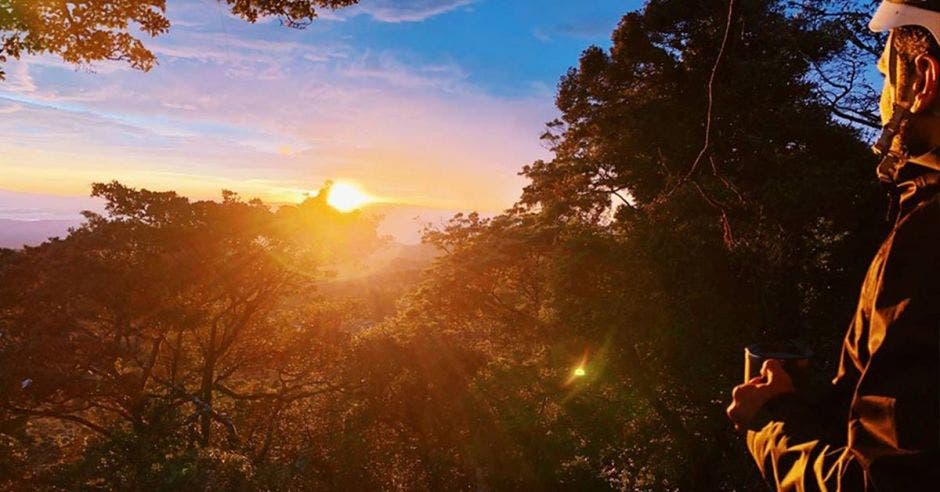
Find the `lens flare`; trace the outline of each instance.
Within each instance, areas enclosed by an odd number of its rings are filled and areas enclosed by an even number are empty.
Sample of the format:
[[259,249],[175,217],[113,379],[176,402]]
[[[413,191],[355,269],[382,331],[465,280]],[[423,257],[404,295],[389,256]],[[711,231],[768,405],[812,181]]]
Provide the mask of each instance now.
[[577,381],[585,378],[588,376],[587,372],[587,368],[589,360],[587,351],[586,350],[581,358],[568,373],[568,376],[563,386],[568,386],[573,384]]

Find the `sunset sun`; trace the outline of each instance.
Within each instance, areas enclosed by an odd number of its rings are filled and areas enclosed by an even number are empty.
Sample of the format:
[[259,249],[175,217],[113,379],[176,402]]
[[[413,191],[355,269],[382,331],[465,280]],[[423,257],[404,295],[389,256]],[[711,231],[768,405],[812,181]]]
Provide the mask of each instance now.
[[327,198],[327,203],[334,208],[342,212],[348,212],[361,207],[370,201],[370,197],[354,184],[340,182],[332,185]]

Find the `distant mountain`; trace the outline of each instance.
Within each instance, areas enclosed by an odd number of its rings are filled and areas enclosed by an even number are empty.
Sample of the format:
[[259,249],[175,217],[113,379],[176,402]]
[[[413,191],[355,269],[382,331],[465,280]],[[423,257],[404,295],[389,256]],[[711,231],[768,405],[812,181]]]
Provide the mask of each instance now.
[[64,196],[48,194],[30,193],[0,189],[0,219],[27,220],[81,220],[80,211],[89,210],[101,213],[104,208],[104,201],[98,198],[78,196]]
[[103,201],[96,198],[30,193],[0,189],[0,247],[17,249],[27,245],[34,246],[42,243],[51,237],[66,237],[69,228],[80,225],[83,219],[79,212],[83,210],[103,211]]
[[[68,229],[81,223],[80,211],[89,210],[99,213],[104,213],[104,201],[98,198],[30,193],[0,189],[0,247],[20,247],[24,244],[36,245],[53,236],[65,236]],[[363,207],[364,214],[383,217],[377,228],[380,234],[390,236],[401,246],[420,244],[422,230],[427,226],[442,227],[458,212],[466,212],[470,210],[454,210],[393,203],[373,203]],[[484,216],[493,214],[484,212]],[[275,207],[282,204],[274,203]]]
[[0,219],[0,247],[17,249],[26,245],[33,246],[38,245],[52,237],[64,237],[68,235],[68,229],[79,225],[83,221],[79,218],[75,219],[24,220]]
[[[52,235],[63,235],[68,227],[76,225],[82,220],[79,214],[82,210],[90,210],[99,213],[104,213],[104,201],[98,198],[31,193],[0,189],[0,220],[31,221],[36,223],[29,225],[23,224],[7,225],[10,231],[0,231],[1,245],[7,247],[11,244],[22,245],[21,239],[25,238],[25,244],[39,244],[45,239],[46,229],[52,230]],[[383,218],[378,228],[380,234],[392,236],[396,242],[413,245],[420,243],[421,231],[427,224],[444,225],[457,211],[402,204],[382,203],[375,203],[364,206],[363,213],[379,216]],[[271,203],[275,207],[285,203]],[[27,233],[23,236],[25,230],[37,231]]]
[[[456,214],[460,212],[467,213],[471,210],[458,210],[442,209],[403,204],[381,203],[375,203],[364,207],[363,212],[380,216],[384,219],[378,225],[378,233],[393,236],[398,243],[414,245],[420,243],[422,230],[429,225],[433,227],[443,227]],[[492,216],[491,212],[483,212],[482,216]]]

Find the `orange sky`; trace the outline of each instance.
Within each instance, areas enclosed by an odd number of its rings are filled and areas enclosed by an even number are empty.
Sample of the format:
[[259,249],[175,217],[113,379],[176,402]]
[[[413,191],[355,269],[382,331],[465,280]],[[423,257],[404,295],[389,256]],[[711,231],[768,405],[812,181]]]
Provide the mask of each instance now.
[[[146,42],[160,61],[150,73],[139,73],[120,63],[101,63],[77,69],[48,54],[6,63],[7,80],[0,83],[0,190],[71,196],[86,196],[92,182],[118,180],[135,187],[170,190],[195,198],[216,198],[223,188],[273,202],[296,202],[328,180],[357,182],[368,194],[406,210],[498,212],[514,204],[524,183],[517,170],[537,159],[550,157],[539,139],[546,122],[554,118],[554,84],[588,44],[606,44],[610,32],[628,6],[618,0],[601,0],[572,12],[567,2],[549,0],[537,10],[528,2],[477,0],[363,0],[358,7],[325,15],[306,30],[290,30],[269,19],[252,25],[230,16],[221,16],[214,0],[172,0],[167,4],[172,33]],[[17,218],[14,208],[0,209],[0,218]]]

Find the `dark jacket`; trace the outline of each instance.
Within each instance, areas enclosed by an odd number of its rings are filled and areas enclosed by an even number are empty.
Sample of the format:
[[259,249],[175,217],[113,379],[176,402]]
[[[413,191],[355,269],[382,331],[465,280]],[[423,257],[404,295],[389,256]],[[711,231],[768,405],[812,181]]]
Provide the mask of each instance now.
[[940,490],[940,365],[940,179],[940,172],[930,171],[899,183],[901,196],[899,217],[871,264],[861,290],[858,307],[843,342],[839,368],[832,385],[813,397],[792,395],[772,401],[764,409],[770,420],[759,430],[748,432],[747,444],[765,478],[779,490],[853,491],[858,490],[893,491]]

